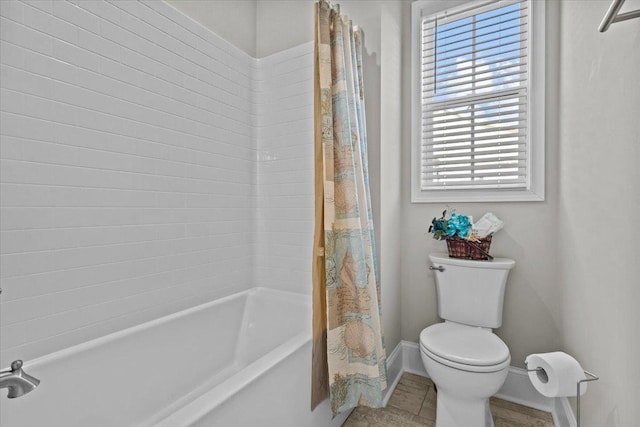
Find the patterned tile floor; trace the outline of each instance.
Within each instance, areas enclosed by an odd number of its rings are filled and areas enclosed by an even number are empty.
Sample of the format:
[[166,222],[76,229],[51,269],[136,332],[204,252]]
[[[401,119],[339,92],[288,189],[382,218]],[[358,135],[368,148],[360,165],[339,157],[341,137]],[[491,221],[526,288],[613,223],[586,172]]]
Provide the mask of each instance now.
[[[388,403],[387,407],[383,409],[374,409],[363,407],[356,408],[342,426],[344,427],[434,427],[436,412],[436,394],[433,383],[430,379],[416,375],[405,373],[401,378]],[[554,427],[552,414],[499,399],[491,398],[490,402],[495,424],[495,427]]]

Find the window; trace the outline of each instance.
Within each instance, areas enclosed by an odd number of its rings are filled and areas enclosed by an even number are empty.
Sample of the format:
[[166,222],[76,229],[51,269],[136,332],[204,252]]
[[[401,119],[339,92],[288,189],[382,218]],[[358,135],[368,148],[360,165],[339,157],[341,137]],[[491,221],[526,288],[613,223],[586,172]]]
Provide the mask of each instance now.
[[449,10],[434,10],[446,2],[422,1],[413,4],[413,99],[412,202],[511,201],[544,200],[544,2],[525,0],[503,0],[499,1],[473,1]]

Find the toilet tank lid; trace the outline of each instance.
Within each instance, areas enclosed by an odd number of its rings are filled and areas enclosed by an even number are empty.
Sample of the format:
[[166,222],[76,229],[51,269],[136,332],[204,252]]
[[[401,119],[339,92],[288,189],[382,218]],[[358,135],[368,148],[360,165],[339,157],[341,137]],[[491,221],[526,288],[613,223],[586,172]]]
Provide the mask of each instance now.
[[487,366],[501,364],[510,357],[509,349],[503,341],[489,330],[452,323],[445,322],[430,326],[422,331],[420,335],[420,345],[438,356],[448,360],[466,365],[477,366]]
[[429,255],[430,261],[437,264],[462,266],[472,268],[501,269],[509,270],[513,268],[515,264],[514,260],[506,258],[495,258],[492,260],[472,260],[449,257],[447,253],[435,253]]

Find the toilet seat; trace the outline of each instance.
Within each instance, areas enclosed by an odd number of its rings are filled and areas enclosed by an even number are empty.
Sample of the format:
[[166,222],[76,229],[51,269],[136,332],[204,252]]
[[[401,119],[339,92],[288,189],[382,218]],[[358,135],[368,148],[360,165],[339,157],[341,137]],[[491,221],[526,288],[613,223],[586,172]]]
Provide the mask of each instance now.
[[420,335],[420,347],[422,352],[435,361],[450,367],[461,370],[473,372],[496,372],[509,366],[510,360],[509,349],[503,341],[489,330],[475,327],[448,322],[444,322],[429,327],[423,330]]

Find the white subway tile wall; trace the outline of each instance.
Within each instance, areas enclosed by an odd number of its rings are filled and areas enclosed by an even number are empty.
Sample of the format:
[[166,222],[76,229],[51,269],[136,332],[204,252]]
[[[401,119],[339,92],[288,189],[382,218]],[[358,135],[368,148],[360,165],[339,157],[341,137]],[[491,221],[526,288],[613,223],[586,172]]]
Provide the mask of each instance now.
[[[0,6],[1,117],[0,238],[1,251],[0,368],[17,358],[30,359],[221,296],[254,286],[255,270],[257,205],[256,78],[259,62],[160,1],[1,1]],[[292,238],[304,234],[309,220],[294,220],[289,216],[309,208],[308,191],[276,184],[291,179],[296,185],[310,182],[295,162],[310,162],[293,142],[293,132],[306,139],[311,133],[296,107],[308,105],[298,96],[312,92],[297,89],[299,78],[275,67],[288,82],[280,80],[264,92],[287,115],[290,126],[273,116],[273,126],[264,125],[264,133],[282,165],[266,160],[264,183],[264,212],[274,224],[265,226],[264,233],[283,234],[286,238],[274,238],[274,257],[287,256],[289,246],[307,250]],[[276,85],[287,84],[283,100],[273,93]],[[276,133],[285,128],[292,133],[281,139]]]
[[313,63],[313,43],[306,43],[260,60],[256,80],[256,106],[258,153],[258,204],[256,281],[264,286],[283,290],[310,294],[312,289],[311,270],[314,221],[314,186]]

